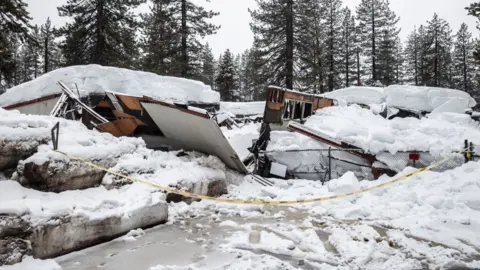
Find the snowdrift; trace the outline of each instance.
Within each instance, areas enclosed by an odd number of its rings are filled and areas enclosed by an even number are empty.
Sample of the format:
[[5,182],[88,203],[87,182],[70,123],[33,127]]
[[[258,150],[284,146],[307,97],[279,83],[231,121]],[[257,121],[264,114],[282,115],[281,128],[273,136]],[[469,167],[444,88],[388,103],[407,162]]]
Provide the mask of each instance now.
[[421,112],[423,111],[430,112],[440,108],[439,112],[450,112],[463,113],[467,109],[474,107],[477,103],[469,94],[463,91],[445,88],[427,87],[400,85],[392,85],[385,88],[373,87],[351,87],[337,90],[322,95],[328,98],[334,99],[347,104],[378,105],[385,103],[388,107],[392,107],[407,110]]
[[55,94],[60,94],[61,90],[56,84],[59,80],[65,83],[70,89],[75,90],[77,83],[81,96],[108,91],[137,96],[149,96],[158,99],[165,99],[185,103],[219,103],[220,99],[219,93],[214,91],[208,86],[198,81],[190,80],[181,78],[162,76],[151,73],[111,67],[107,67],[96,65],[86,65],[82,66],[73,66],[59,69],[43,75],[34,80],[14,87],[10,89],[0,97],[0,106],[3,107]]

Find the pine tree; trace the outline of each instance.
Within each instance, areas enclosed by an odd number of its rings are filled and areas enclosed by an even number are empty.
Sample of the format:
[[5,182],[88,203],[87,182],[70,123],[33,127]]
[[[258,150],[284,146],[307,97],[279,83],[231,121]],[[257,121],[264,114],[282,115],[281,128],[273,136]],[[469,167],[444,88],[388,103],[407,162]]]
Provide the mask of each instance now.
[[357,8],[357,14],[360,32],[360,38],[362,45],[363,53],[366,58],[366,72],[370,78],[369,83],[374,84],[378,81],[382,84],[390,84],[393,80],[390,72],[392,71],[395,47],[395,42],[399,34],[399,30],[396,26],[400,19],[390,9],[388,0],[363,0]]
[[59,15],[63,17],[71,17],[73,21],[60,28],[60,32],[65,35],[66,40],[63,45],[63,49],[68,65],[79,64],[92,64],[109,65],[123,67],[130,67],[131,65],[127,60],[130,56],[133,40],[134,29],[139,25],[132,10],[146,1],[144,0],[68,0],[66,5],[58,7]]
[[453,60],[454,74],[453,81],[455,88],[471,93],[474,89],[473,84],[474,75],[475,71],[474,68],[473,47],[472,34],[468,31],[468,27],[464,22],[460,29],[455,36],[453,56]]
[[41,50],[41,57],[43,65],[42,69],[43,73],[47,73],[53,70],[58,68],[62,65],[61,61],[61,54],[58,43],[55,40],[56,28],[52,27],[50,18],[47,18],[47,22],[40,27],[40,38],[39,42]]
[[[480,31],[479,21],[480,23],[480,2],[476,1],[478,2],[471,3],[470,6],[469,6],[465,8],[468,12],[468,14],[477,18],[477,29],[479,29]],[[480,62],[480,40],[478,40],[473,44],[475,44],[474,53],[473,51],[474,58],[479,64]]]
[[30,35],[30,31],[32,28],[29,22],[31,19],[29,12],[27,10],[27,4],[22,0],[2,0],[0,3],[0,88],[3,83],[5,89],[9,85],[11,85],[14,79],[15,68],[18,63],[15,61],[16,47],[14,43],[18,41],[22,42],[26,40],[34,41]]
[[420,65],[420,38],[418,32],[416,28],[414,29],[407,38],[405,49],[404,51],[406,72],[405,74],[406,78],[405,77],[406,82],[418,86],[420,82],[420,73],[419,69]]
[[395,41],[394,58],[394,72],[395,72],[393,84],[401,84],[404,82],[405,76],[405,59],[404,48],[401,40],[399,36]]
[[427,72],[429,73],[430,80],[426,81],[426,85],[440,87],[452,87],[452,82],[450,77],[452,60],[451,57],[451,51],[452,43],[451,30],[448,22],[443,19],[439,18],[437,14],[434,14],[433,20],[429,21],[427,27],[426,27],[428,43],[432,45],[429,47],[425,47],[425,56]]
[[219,64],[219,70],[216,79],[217,88],[221,96],[221,100],[226,101],[239,101],[238,91],[238,75],[236,71],[233,55],[228,48],[223,54],[221,62]]
[[256,10],[249,10],[253,21],[250,26],[258,43],[259,53],[260,51],[265,62],[262,68],[263,76],[269,79],[270,83],[284,86],[289,89],[292,89],[294,85],[294,65],[295,67],[294,58],[296,41],[295,30],[295,19],[300,5],[291,0],[256,0],[258,7]]
[[263,77],[264,73],[261,68],[266,66],[262,57],[262,53],[259,48],[258,40],[254,39],[254,41],[247,57],[247,62],[246,73],[247,83],[245,87],[252,93],[252,100],[265,100],[266,96],[266,84],[268,84],[267,79]]
[[180,22],[176,32],[179,37],[179,42],[175,47],[178,52],[176,59],[178,66],[176,73],[177,76],[192,78],[201,77],[201,61],[200,57],[203,50],[201,39],[209,35],[215,34],[220,27],[209,22],[213,18],[220,14],[217,12],[209,11],[190,0],[169,0],[172,6],[173,17],[176,21]]
[[180,69],[179,64],[176,62],[178,53],[178,47],[180,43],[180,39],[177,32],[179,28],[178,23],[173,16],[175,10],[170,0],[152,0],[153,4],[150,9],[150,13],[141,14],[142,36],[140,43],[143,53],[141,64],[141,69],[161,75],[174,75],[175,71]]
[[342,44],[342,24],[343,20],[342,15],[342,4],[341,0],[320,0],[320,7],[326,15],[323,24],[324,29],[326,29],[324,38],[325,46],[325,63],[328,68],[327,77],[327,90],[330,91],[340,88],[341,84],[340,73],[340,69],[342,65],[341,58],[342,54],[340,49]]
[[215,70],[216,62],[211,48],[209,44],[207,43],[204,48],[204,51],[202,57],[202,80],[205,84],[209,85],[213,88],[214,87],[215,79]]
[[342,54],[342,63],[343,67],[342,72],[344,79],[342,86],[349,87],[357,82],[357,63],[356,59],[357,41],[357,32],[355,23],[355,19],[352,15],[351,11],[348,7],[343,10],[342,36],[342,41],[340,46]]
[[296,48],[298,60],[296,64],[298,65],[296,77],[299,82],[299,89],[303,91],[307,91],[315,93],[319,92],[322,93],[326,91],[327,87],[327,74],[329,67],[325,59],[327,58],[327,45],[325,41],[326,31],[323,18],[327,17],[325,10],[320,5],[320,1],[299,0],[296,7],[297,8],[295,26]]

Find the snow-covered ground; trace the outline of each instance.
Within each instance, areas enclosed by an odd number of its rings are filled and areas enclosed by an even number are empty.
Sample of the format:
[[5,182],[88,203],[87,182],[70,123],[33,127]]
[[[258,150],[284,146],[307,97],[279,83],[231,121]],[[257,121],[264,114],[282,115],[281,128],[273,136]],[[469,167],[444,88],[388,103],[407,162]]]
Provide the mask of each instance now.
[[[302,205],[278,206],[259,206],[237,205],[204,201],[188,204],[182,203],[170,205],[169,223],[144,232],[136,233],[99,246],[55,259],[64,269],[88,269],[99,267],[106,269],[239,269],[452,269],[456,267],[480,268],[480,202],[477,195],[480,191],[480,162],[472,162],[447,173],[425,172],[393,185],[351,197]],[[387,177],[371,182],[366,181],[360,182],[350,173],[323,186],[317,182],[298,180],[284,181],[276,180],[276,187],[261,187],[247,179],[235,185],[231,185],[229,197],[248,199],[255,198],[282,200],[326,196],[345,192],[385,182]],[[411,171],[407,169],[402,174]]]
[[[315,203],[280,206],[242,205],[206,201],[170,204],[168,224],[145,231],[136,230],[114,241],[54,259],[64,269],[207,269],[443,269],[458,267],[480,268],[480,162],[472,162],[446,172],[423,172],[397,183],[358,195]],[[305,124],[338,139],[357,144],[373,152],[410,150],[414,147],[441,152],[461,149],[464,138],[478,143],[480,126],[459,114],[439,113],[420,120],[411,118],[388,121],[358,106],[324,108]],[[138,183],[110,190],[103,187],[52,194],[28,190],[11,181],[3,180],[0,184],[0,212],[32,212],[38,220],[60,213],[83,214],[92,217],[105,215],[116,209],[132,209],[150,199],[162,200],[164,195],[151,188]],[[143,144],[132,138],[135,151],[120,155],[118,163],[113,169],[131,174],[138,178],[173,186],[179,183],[226,177],[223,165],[215,158],[194,155],[179,157],[176,152],[162,153],[145,149]],[[349,172],[323,185],[317,181],[272,179],[276,185],[272,187],[262,187],[248,176],[235,178],[229,182],[227,198],[277,200],[295,200],[329,196],[361,189],[380,184],[391,179],[385,175],[374,181],[359,181],[353,173]],[[94,160],[94,155],[89,155],[97,141],[102,145],[104,134],[73,128],[76,124],[64,121],[62,125],[64,132],[72,125],[71,141],[63,143],[64,149]],[[249,154],[246,149],[258,135],[259,124],[248,124],[239,128],[221,129],[242,158]],[[319,148],[318,143],[304,136],[293,133],[272,132],[272,149]],[[29,269],[33,260],[28,260],[12,269]],[[35,130],[23,121],[15,129]],[[58,265],[50,261],[41,262],[51,269],[58,269]],[[45,133],[55,121],[45,120]],[[114,177],[106,176],[103,183],[109,185]],[[412,172],[413,168],[405,168],[398,175]],[[7,118],[19,116],[9,114],[0,120],[7,123]],[[49,153],[48,146],[40,148],[42,153]],[[115,144],[113,137],[104,138]],[[88,139],[82,140],[82,131]],[[32,124],[38,125],[40,118]],[[106,142],[105,149],[110,149]]]
[[68,87],[76,92],[76,86],[77,84],[81,97],[92,93],[102,93],[109,91],[136,96],[148,96],[159,99],[165,99],[180,102],[220,103],[220,95],[202,82],[174,77],[161,76],[151,73],[111,67],[107,67],[96,65],[85,65],[83,66],[73,66],[55,70],[41,76],[36,79],[14,87],[10,89],[0,97],[0,107],[6,106],[54,94],[61,93],[61,88],[56,84],[59,80],[66,84]]

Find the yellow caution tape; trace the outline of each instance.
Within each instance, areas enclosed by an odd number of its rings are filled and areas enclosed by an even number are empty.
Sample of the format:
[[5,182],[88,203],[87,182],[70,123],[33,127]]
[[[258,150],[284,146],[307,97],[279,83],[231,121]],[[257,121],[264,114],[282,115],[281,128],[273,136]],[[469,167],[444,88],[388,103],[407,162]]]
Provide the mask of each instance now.
[[331,200],[359,194],[383,187],[390,185],[425,171],[427,171],[444,163],[453,157],[449,157],[423,168],[419,169],[407,174],[379,184],[370,187],[347,193],[323,197],[314,198],[297,200],[268,201],[264,200],[248,200],[225,198],[220,198],[196,194],[162,186],[151,182],[139,179],[113,171],[78,157],[72,156],[60,151],[56,151],[72,160],[76,160],[81,162],[90,166],[114,175],[150,186],[166,192],[181,195],[185,197],[215,201],[228,203],[239,204],[262,205],[282,205],[293,204],[308,203]]

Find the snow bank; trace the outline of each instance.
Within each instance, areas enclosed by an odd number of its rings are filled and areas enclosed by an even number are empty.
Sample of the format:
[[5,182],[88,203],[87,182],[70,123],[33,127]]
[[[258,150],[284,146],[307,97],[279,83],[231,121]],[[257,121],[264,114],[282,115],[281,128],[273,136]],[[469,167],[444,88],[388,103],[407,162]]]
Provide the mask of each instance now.
[[6,106],[54,94],[62,93],[60,87],[56,85],[57,81],[63,81],[71,90],[76,89],[75,84],[77,84],[82,97],[93,93],[101,93],[108,91],[137,96],[148,96],[159,99],[166,99],[181,102],[219,103],[220,99],[219,93],[211,90],[212,89],[201,82],[197,81],[174,77],[161,76],[151,73],[136,71],[125,69],[95,65],[86,65],[82,66],[73,66],[59,69],[43,75],[34,80],[14,87],[10,89],[0,97],[0,106]]
[[476,101],[467,93],[463,91],[445,88],[425,87],[398,85],[392,85],[385,88],[387,106],[394,107],[403,109],[430,112],[450,101],[455,100],[455,105],[451,104],[448,111],[446,106],[442,111],[457,112],[464,113],[465,110],[476,105]]
[[385,102],[386,97],[383,88],[377,87],[363,87],[353,86],[355,87],[350,87],[342,89],[337,90],[323,94],[324,97],[341,101],[343,101],[349,104],[364,104],[362,105],[379,104]]
[[44,223],[51,219],[58,218],[65,216],[76,217],[83,217],[89,219],[100,219],[115,215],[124,215],[121,213],[128,213],[148,205],[157,203],[165,200],[165,194],[156,192],[156,189],[137,183],[117,189],[112,190],[108,190],[104,187],[93,188],[84,190],[67,191],[60,193],[53,193],[43,192],[25,188],[15,181],[0,181],[0,213],[9,215],[23,216],[28,215],[30,223],[34,226]]
[[265,102],[261,101],[263,102],[221,102],[220,105],[220,111],[223,112],[227,112],[231,113],[235,115],[263,115],[265,107]]
[[388,120],[356,105],[345,107],[331,107],[320,110],[306,122],[305,126],[316,130],[326,135],[361,148],[372,153],[387,151],[393,154],[402,151],[425,151],[437,153],[446,153],[461,150],[465,139],[471,141],[476,144],[480,144],[480,125],[474,121],[466,114],[443,113],[433,114],[421,119],[411,118],[397,118]]

